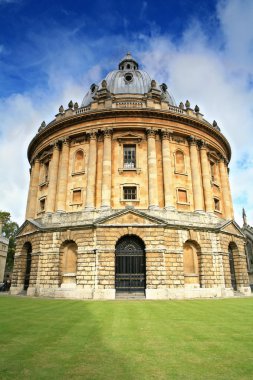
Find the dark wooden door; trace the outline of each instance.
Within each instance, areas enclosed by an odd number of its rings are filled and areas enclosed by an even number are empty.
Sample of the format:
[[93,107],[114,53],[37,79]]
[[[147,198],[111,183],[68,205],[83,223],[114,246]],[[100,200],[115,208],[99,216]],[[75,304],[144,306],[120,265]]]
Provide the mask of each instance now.
[[230,268],[231,280],[231,284],[234,290],[237,290],[237,285],[236,281],[235,268],[234,264],[233,251],[231,247],[229,247],[229,262]]
[[118,243],[116,247],[116,257],[115,280],[115,286],[117,292],[123,291],[124,292],[135,292],[139,291],[144,292],[146,284],[145,263],[145,251],[143,242],[137,237],[133,236],[128,236],[121,239]]
[[24,283],[24,290],[27,290],[29,286],[30,279],[31,265],[31,252],[27,252],[26,267]]

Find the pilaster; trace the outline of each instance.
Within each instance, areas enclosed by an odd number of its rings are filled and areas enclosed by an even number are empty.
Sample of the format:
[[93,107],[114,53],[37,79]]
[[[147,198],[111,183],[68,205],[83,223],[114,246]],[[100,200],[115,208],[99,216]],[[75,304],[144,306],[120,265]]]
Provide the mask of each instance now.
[[148,149],[147,153],[148,157],[148,179],[149,201],[149,207],[150,209],[154,209],[158,208],[158,199],[157,178],[157,167],[156,146],[156,130],[152,129],[148,129],[146,130],[147,136],[147,143]]

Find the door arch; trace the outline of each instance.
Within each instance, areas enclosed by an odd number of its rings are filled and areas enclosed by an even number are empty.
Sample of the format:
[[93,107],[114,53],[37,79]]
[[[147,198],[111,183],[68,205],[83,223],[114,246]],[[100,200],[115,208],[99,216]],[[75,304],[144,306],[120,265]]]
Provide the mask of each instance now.
[[145,246],[143,241],[138,237],[134,235],[126,235],[119,239],[116,245],[115,256],[115,287],[117,292],[144,292],[146,285],[146,269],[145,250]]
[[236,252],[237,248],[235,244],[234,243],[230,243],[228,248],[229,260],[230,271],[231,279],[231,284],[233,289],[236,290],[237,290],[237,286],[235,270],[234,259],[234,253]]
[[31,254],[32,252],[32,247],[30,243],[28,242],[24,245],[23,249],[26,256],[26,263],[24,281],[24,289],[25,291],[28,289],[30,281],[31,264],[32,258]]

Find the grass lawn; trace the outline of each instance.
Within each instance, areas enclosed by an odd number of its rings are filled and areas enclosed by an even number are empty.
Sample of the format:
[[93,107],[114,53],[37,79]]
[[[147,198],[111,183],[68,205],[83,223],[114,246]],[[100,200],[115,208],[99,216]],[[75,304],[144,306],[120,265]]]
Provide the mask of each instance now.
[[91,301],[56,300],[0,296],[0,379],[111,379],[129,380],[162,379],[200,379],[231,380],[253,379],[253,298],[213,300],[175,301]]

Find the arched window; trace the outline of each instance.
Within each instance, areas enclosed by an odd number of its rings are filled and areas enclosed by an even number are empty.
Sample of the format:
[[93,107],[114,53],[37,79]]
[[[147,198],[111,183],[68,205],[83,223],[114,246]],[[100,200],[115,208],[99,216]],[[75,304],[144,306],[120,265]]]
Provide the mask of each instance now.
[[184,245],[183,258],[184,268],[184,272],[185,284],[198,285],[200,284],[199,277],[199,267],[200,253],[196,245],[192,242],[186,242]]
[[29,286],[30,280],[30,276],[32,260],[32,256],[31,255],[32,251],[32,247],[30,242],[26,242],[23,247],[22,252],[24,256],[25,262],[24,283],[24,290],[27,290]]
[[229,259],[229,263],[231,279],[231,285],[234,290],[237,290],[237,285],[235,268],[235,264],[234,259],[237,252],[238,254],[238,249],[235,243],[233,242],[232,241],[229,245],[228,250]]
[[71,241],[66,241],[68,242],[63,243],[60,250],[60,270],[61,284],[68,285],[77,283],[76,282],[77,258],[77,246],[75,242]]
[[84,154],[83,150],[78,150],[75,154],[74,158],[74,162],[73,173],[77,174],[79,173],[83,173],[84,171]]
[[185,173],[185,159],[184,154],[181,150],[177,150],[175,153],[175,173],[179,173],[180,174]]

